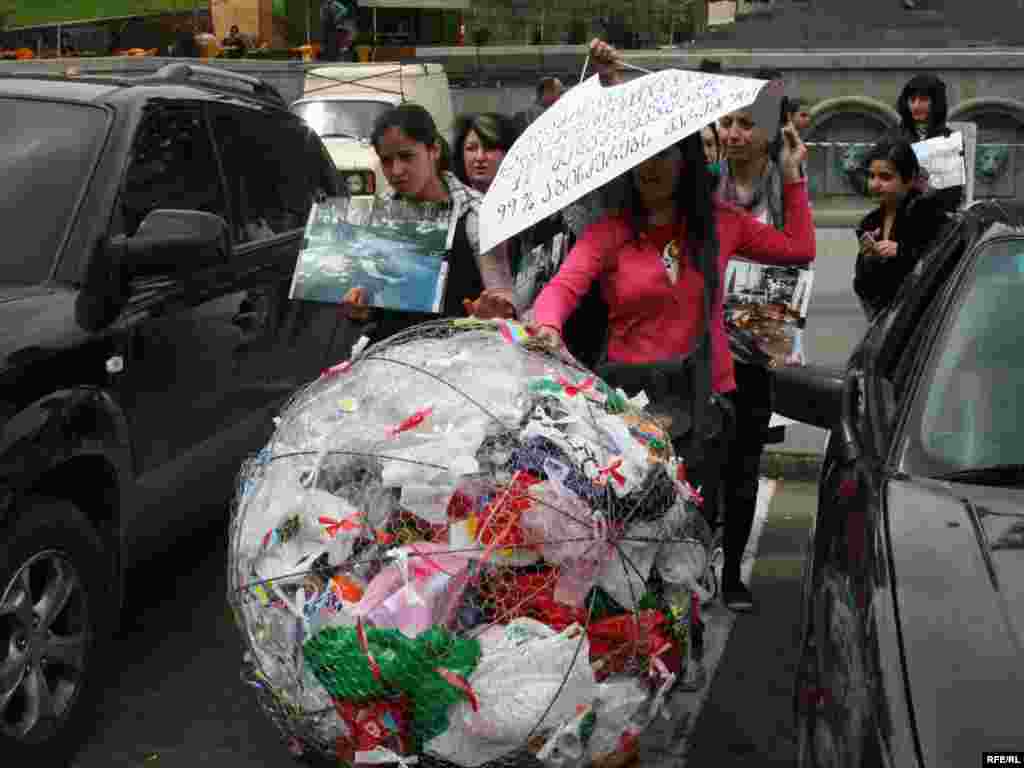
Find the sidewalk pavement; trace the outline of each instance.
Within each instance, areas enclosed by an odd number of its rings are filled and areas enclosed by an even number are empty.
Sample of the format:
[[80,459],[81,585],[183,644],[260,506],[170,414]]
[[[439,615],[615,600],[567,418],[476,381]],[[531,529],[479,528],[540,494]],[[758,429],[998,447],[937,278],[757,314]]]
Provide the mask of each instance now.
[[763,479],[755,524],[743,569],[743,577],[749,583],[757,603],[757,612],[736,616],[719,603],[705,609],[707,685],[698,693],[676,693],[669,701],[670,720],[656,724],[645,738],[640,764],[646,768],[676,768],[711,765],[721,768],[792,768],[796,747],[791,710],[791,692],[797,658],[800,577],[807,534],[816,509],[816,487],[811,483]]
[[822,454],[818,452],[806,452],[781,449],[774,450],[768,445],[763,455],[761,465],[761,472],[763,476],[771,478],[812,483],[816,482],[823,458]]
[[791,768],[795,761],[796,739],[792,714],[792,688],[798,657],[801,572],[808,533],[817,505],[816,487],[811,484],[780,480],[760,537],[750,586],[759,607],[755,613],[738,617],[707,700],[701,712],[687,751],[687,762],[694,766],[713,765],[717,768]]

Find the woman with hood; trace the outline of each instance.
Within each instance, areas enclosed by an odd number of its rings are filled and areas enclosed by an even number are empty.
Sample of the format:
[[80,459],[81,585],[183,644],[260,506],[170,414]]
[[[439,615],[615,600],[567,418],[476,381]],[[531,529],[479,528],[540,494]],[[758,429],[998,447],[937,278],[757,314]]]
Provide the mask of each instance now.
[[[948,137],[952,132],[946,124],[948,112],[948,105],[946,84],[938,76],[925,73],[916,75],[903,88],[897,106],[901,121],[899,131],[899,136],[909,142],[914,143],[938,137]],[[964,190],[963,185],[934,191],[934,196],[949,211],[956,210],[962,202]]]

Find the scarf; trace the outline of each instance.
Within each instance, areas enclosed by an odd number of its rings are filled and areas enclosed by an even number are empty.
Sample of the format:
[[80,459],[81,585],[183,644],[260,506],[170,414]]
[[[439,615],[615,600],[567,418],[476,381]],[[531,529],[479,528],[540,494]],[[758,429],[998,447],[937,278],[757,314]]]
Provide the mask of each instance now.
[[721,175],[716,193],[721,200],[738,206],[777,229],[782,230],[784,226],[784,212],[781,170],[770,157],[761,176],[757,179],[750,193],[742,192],[738,189],[728,161],[722,162],[720,167]]

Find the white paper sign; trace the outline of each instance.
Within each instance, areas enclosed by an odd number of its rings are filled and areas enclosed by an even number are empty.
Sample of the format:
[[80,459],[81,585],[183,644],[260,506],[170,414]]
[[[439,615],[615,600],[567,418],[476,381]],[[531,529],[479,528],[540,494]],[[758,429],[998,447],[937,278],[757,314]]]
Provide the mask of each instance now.
[[963,133],[955,132],[947,137],[938,137],[915,143],[912,146],[920,164],[927,173],[929,185],[934,189],[939,190],[964,185],[966,181],[966,170],[964,162],[964,150]]
[[752,105],[767,81],[668,68],[613,87],[601,87],[596,75],[573,89],[535,120],[508,151],[481,206],[481,249],[485,251],[515,235],[675,143],[729,113]]

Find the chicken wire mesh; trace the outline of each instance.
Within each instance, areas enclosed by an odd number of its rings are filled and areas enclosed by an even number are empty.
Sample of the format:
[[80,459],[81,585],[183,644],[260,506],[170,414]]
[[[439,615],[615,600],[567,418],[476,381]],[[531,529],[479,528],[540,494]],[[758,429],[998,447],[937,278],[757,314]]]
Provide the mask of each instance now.
[[243,675],[295,754],[326,764],[370,764],[608,766],[635,756],[640,735],[663,710],[671,689],[701,685],[699,606],[707,594],[709,529],[665,430],[634,401],[587,372],[531,347],[527,330],[513,322],[454,320],[423,324],[369,348],[323,374],[284,407],[270,443],[243,467],[232,517],[228,595],[246,647]]

